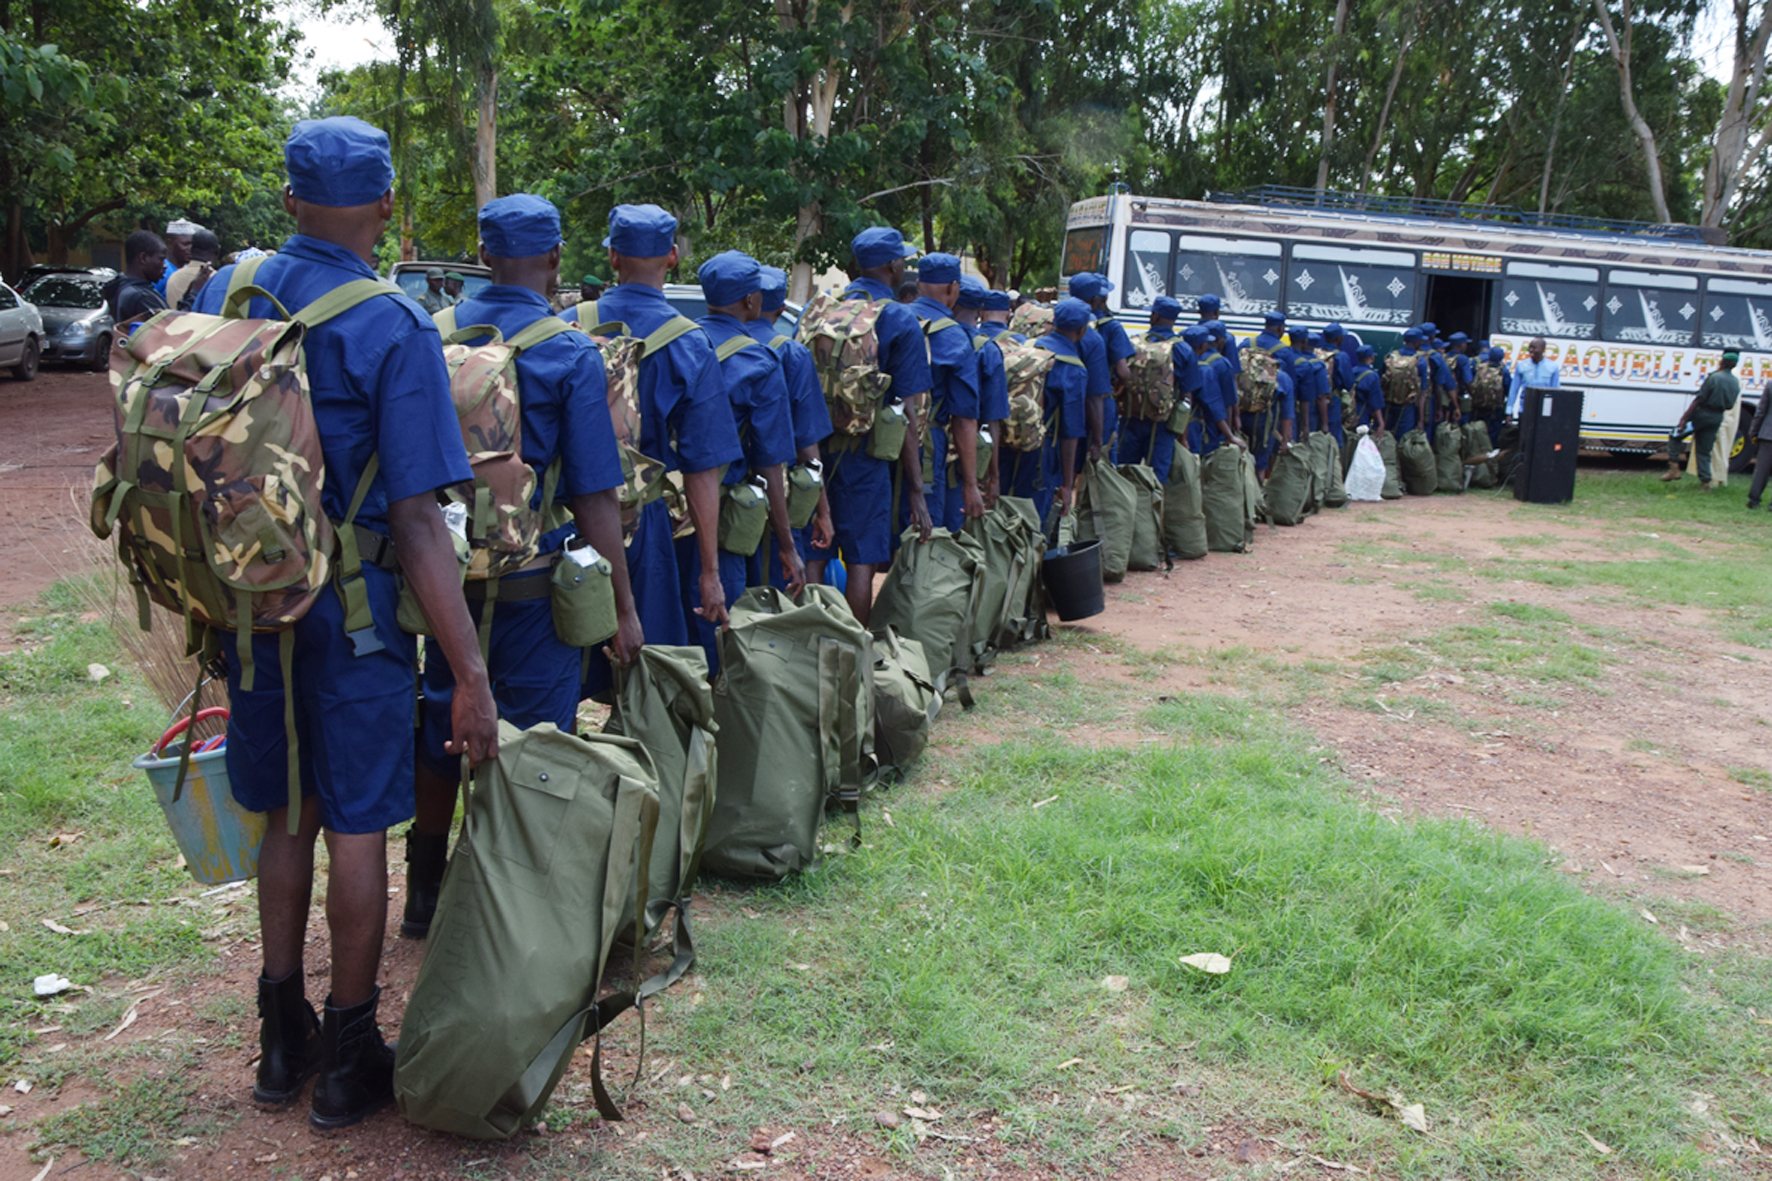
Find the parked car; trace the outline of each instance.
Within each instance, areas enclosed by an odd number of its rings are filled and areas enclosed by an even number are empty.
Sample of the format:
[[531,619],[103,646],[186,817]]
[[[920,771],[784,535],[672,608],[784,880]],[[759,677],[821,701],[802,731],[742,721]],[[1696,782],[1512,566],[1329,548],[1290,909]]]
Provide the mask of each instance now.
[[[664,288],[665,298],[677,312],[691,319],[699,319],[708,314],[705,297],[700,284],[687,284],[667,283]],[[777,328],[785,334],[792,335],[796,328],[802,305],[790,302],[785,305],[783,314],[776,322]]]
[[21,285],[21,295],[39,308],[45,333],[41,359],[76,364],[99,372],[107,369],[115,324],[102,295],[102,286],[116,275],[112,269],[101,267],[90,268],[40,266],[29,268]]
[[42,318],[34,305],[22,299],[10,286],[0,283],[0,367],[9,368],[14,380],[29,381],[36,377],[45,336]]
[[426,290],[426,273],[433,268],[460,273],[464,279],[463,297],[472,297],[490,284],[490,270],[481,264],[445,261],[421,261],[399,261],[390,268],[388,278],[410,297],[417,300]]

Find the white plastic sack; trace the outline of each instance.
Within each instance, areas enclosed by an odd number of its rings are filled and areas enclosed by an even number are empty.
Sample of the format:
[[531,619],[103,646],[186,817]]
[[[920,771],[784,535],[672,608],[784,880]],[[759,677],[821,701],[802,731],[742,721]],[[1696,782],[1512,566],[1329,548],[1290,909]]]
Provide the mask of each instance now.
[[1387,472],[1382,457],[1376,446],[1361,427],[1361,435],[1344,481],[1349,500],[1360,501],[1380,501]]

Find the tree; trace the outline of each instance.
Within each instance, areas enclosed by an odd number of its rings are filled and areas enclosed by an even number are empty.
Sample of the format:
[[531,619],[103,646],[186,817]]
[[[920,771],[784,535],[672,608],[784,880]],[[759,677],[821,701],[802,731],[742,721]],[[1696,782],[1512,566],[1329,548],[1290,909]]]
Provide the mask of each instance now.
[[1772,34],[1772,0],[1766,0],[1757,11],[1750,0],[1732,0],[1734,17],[1733,66],[1721,117],[1715,129],[1711,153],[1703,176],[1700,226],[1713,227],[1723,226],[1747,168],[1764,159],[1772,139],[1772,107],[1763,103],[1768,63],[1768,41]]
[[1641,143],[1649,191],[1659,222],[1671,222],[1656,135],[1637,107],[1634,91],[1632,68],[1632,47],[1634,27],[1631,11],[1631,0],[1622,0],[1622,37],[1616,29],[1605,0],[1594,0],[1600,27],[1606,39],[1611,59],[1618,75],[1621,102],[1631,129]]

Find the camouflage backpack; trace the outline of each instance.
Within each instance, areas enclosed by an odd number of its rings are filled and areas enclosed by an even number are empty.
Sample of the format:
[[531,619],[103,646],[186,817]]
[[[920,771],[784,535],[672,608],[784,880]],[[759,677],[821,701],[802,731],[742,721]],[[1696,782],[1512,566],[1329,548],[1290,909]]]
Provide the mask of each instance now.
[[1134,342],[1135,352],[1129,360],[1130,374],[1126,384],[1128,417],[1155,422],[1165,422],[1174,410],[1176,399],[1173,356],[1174,339],[1156,340],[1141,335]]
[[1010,321],[1010,331],[1034,340],[1053,330],[1055,307],[1028,301],[1016,309]]
[[[554,497],[561,467],[558,459],[544,472],[540,511],[530,508],[536,485],[535,471],[521,456],[521,402],[516,359],[525,350],[574,328],[556,317],[545,316],[507,341],[490,325],[465,326],[446,335],[444,353],[451,377],[450,390],[474,479],[446,490],[444,498],[467,507],[470,558],[466,573],[468,580],[494,580],[518,571],[536,557],[541,535],[562,523],[564,514],[556,512]],[[484,344],[469,344],[465,342],[480,335],[493,338]]]
[[1471,390],[1472,408],[1482,410],[1493,410],[1504,405],[1506,392],[1504,374],[1502,368],[1487,361],[1478,361]]
[[1057,417],[1056,410],[1050,416],[1046,414],[1044,393],[1048,377],[1056,363],[1064,363],[1084,367],[1079,357],[1057,354],[1032,341],[1016,341],[1000,336],[997,341],[1004,357],[1009,399],[1009,414],[998,444],[1007,449],[1028,452],[1041,448]]
[[1241,352],[1242,370],[1236,376],[1239,406],[1242,411],[1262,414],[1273,402],[1277,392],[1279,364],[1272,351],[1252,344]]
[[829,411],[834,434],[859,437],[871,432],[880,405],[891,384],[891,376],[880,369],[877,322],[888,302],[861,297],[844,299],[827,292],[816,296],[802,312],[797,325],[797,339],[811,351]]
[[[268,295],[251,282],[263,259],[251,259],[235,267],[220,316],[163,310],[144,323],[111,356],[115,441],[96,467],[89,525],[101,540],[116,534],[118,554],[137,592],[140,626],[149,629],[151,601],[184,618],[187,654],[218,658],[224,633],[233,631],[243,690],[254,686],[253,633],[278,633],[286,684],[293,659],[293,625],[307,613],[332,578],[345,608],[345,628],[362,654],[379,650],[362,573],[358,539],[382,541],[353,522],[380,465],[372,456],[359,480],[343,522],[332,522],[321,507],[326,465],[306,378],[303,344],[306,331],[376,297],[400,295],[396,288],[371,278],[349,282],[280,320],[241,318],[249,297]],[[300,777],[290,775],[290,831],[299,821]]]
[[1419,355],[1405,355],[1399,350],[1387,354],[1381,376],[1381,385],[1387,404],[1400,405],[1415,402],[1422,390],[1419,366]]
[[1329,388],[1333,391],[1337,365],[1346,365],[1345,354],[1338,348],[1323,348],[1314,350],[1314,357],[1324,364]]

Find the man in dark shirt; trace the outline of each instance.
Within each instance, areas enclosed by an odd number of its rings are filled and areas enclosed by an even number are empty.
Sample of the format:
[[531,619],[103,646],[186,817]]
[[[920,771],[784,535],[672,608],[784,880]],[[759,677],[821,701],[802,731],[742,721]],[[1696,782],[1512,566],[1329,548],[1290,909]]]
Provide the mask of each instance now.
[[1690,433],[1697,449],[1696,460],[1697,472],[1702,490],[1712,491],[1712,457],[1718,433],[1726,414],[1735,408],[1740,396],[1739,382],[1734,373],[1740,356],[1731,350],[1722,355],[1719,369],[1708,375],[1668,438],[1669,469],[1661,478],[1666,482],[1679,481],[1683,475],[1683,440]]
[[155,286],[165,274],[166,246],[160,237],[150,231],[135,231],[125,241],[125,270],[106,284],[102,290],[108,309],[119,326],[138,323],[168,306]]

